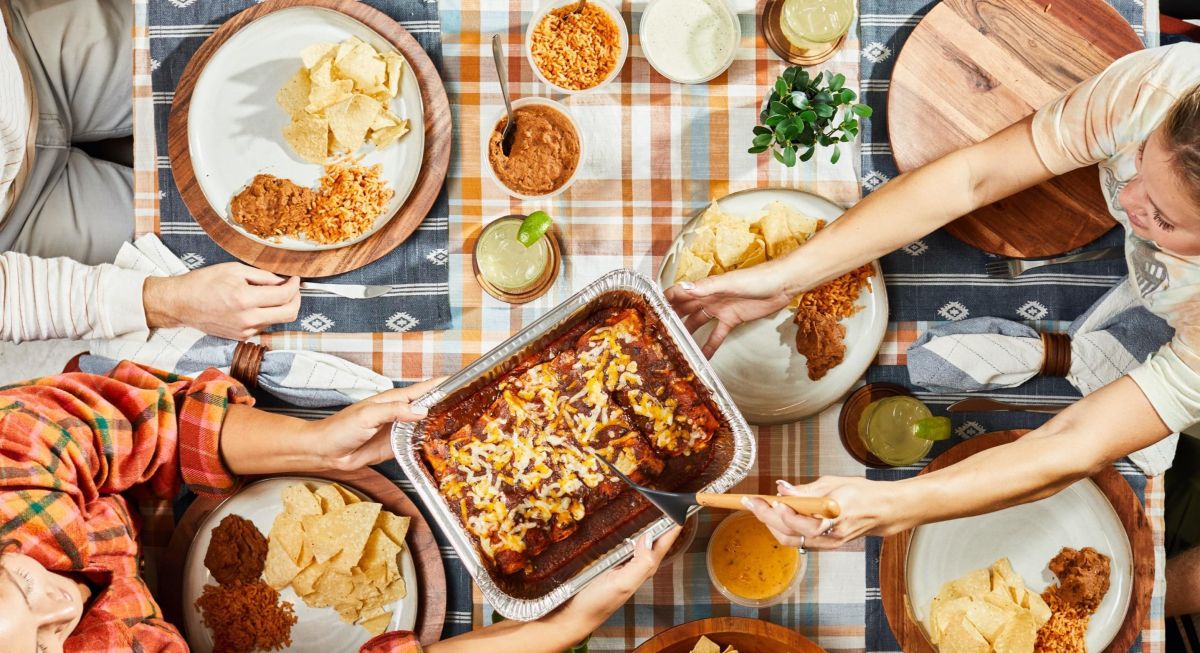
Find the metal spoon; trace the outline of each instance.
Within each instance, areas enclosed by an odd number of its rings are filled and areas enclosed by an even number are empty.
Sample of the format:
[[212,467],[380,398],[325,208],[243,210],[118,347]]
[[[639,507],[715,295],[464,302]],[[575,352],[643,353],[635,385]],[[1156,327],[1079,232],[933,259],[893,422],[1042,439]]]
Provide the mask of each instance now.
[[495,64],[504,101],[508,116],[503,130],[501,143],[502,153],[506,156],[510,155],[515,134],[516,120],[511,104],[507,85],[506,70],[503,61],[504,57],[501,42],[500,35],[496,34],[492,38],[492,48]]

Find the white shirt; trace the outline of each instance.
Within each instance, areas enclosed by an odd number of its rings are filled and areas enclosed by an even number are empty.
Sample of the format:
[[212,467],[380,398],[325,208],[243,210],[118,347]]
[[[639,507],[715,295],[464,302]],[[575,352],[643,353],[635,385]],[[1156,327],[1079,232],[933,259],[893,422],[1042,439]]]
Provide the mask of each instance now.
[[122,269],[112,265],[87,266],[66,258],[43,259],[13,252],[0,253],[0,339],[15,342],[61,338],[78,339],[108,339],[127,334],[148,332],[142,294],[146,273]]
[[1200,83],[1200,43],[1183,43],[1130,53],[1098,75],[1085,81],[1036,113],[1033,120],[1033,138],[1038,154],[1048,169],[1057,174],[1098,163],[1102,191],[1112,216],[1126,231],[1125,247],[1130,282],[1146,307],[1174,327],[1176,337],[1130,374],[1168,427],[1178,432],[1200,421],[1200,257],[1183,257],[1164,252],[1153,243],[1134,235],[1127,214],[1117,199],[1122,189],[1136,174],[1138,148],[1164,119],[1176,100]]
[[[0,36],[0,223],[10,208],[21,184],[18,180],[30,151],[30,144],[35,131],[34,114],[34,95],[32,86],[24,71],[23,61],[20,54],[16,49],[9,31],[10,26],[5,24]],[[8,21],[8,12],[0,12],[0,22]]]

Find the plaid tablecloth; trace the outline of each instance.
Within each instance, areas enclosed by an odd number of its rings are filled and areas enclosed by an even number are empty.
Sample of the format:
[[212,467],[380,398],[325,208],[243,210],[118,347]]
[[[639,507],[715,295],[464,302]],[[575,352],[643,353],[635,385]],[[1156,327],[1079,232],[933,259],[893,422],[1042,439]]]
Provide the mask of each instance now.
[[[454,112],[455,144],[449,179],[449,257],[452,328],[444,332],[363,334],[280,332],[263,337],[272,347],[303,347],[336,353],[404,383],[456,371],[588,282],[614,267],[629,267],[651,274],[684,221],[711,199],[742,188],[777,185],[814,191],[848,207],[861,197],[857,156],[846,156],[834,167],[823,156],[793,170],[746,153],[762,92],[785,66],[756,35],[761,2],[738,0],[732,3],[741,14],[743,41],[730,72],[703,86],[669,84],[649,68],[635,39],[643,1],[621,4],[634,43],[624,70],[610,88],[564,100],[582,123],[589,150],[577,183],[553,202],[527,203],[512,199],[483,176],[479,143],[502,106],[488,42],[492,33],[502,34],[507,44],[510,89],[517,96],[551,94],[536,80],[521,50],[521,35],[535,7],[535,0],[443,0],[440,5],[443,55],[442,73]],[[592,652],[628,651],[658,631],[693,619],[730,614],[756,616],[795,628],[831,651],[879,650],[868,643],[866,623],[883,617],[875,594],[868,593],[868,576],[877,561],[867,554],[868,543],[859,541],[841,550],[811,554],[807,577],[787,603],[758,611],[732,606],[709,585],[703,547],[720,513],[702,513],[701,528],[686,556],[663,570],[593,636]],[[492,300],[474,282],[469,253],[480,227],[497,216],[543,208],[558,219],[566,248],[564,273],[549,294],[533,303],[515,307]],[[807,481],[822,475],[864,475],[866,470],[845,454],[836,436],[837,407],[787,426],[758,429],[759,459],[753,474],[738,490],[773,492],[775,478]],[[140,138],[137,181],[139,230],[153,230],[155,210],[152,138]],[[894,366],[922,324],[892,323],[878,362]],[[852,37],[833,60],[822,66],[857,80],[868,50]],[[490,623],[491,611],[475,592],[473,609],[462,613],[452,587],[450,633],[455,625]],[[135,77],[135,122],[139,135],[149,136],[149,89],[144,73]],[[1153,479],[1146,490],[1157,539],[1161,540],[1162,490]],[[1160,650],[1161,619],[1146,637],[1147,650]],[[444,549],[448,572],[460,568],[449,549]],[[1156,614],[1161,614],[1161,590],[1155,597]],[[877,108],[884,97],[878,93],[870,99]],[[135,48],[145,50],[144,38],[135,40]]]
[[[450,326],[449,299],[447,197],[443,189],[425,220],[401,245],[374,262],[357,269],[321,280],[334,283],[391,285],[392,289],[381,298],[348,302],[324,290],[303,290],[299,315],[293,323],[272,326],[270,330],[297,330],[313,333],[338,332],[396,332],[444,329]],[[166,127],[176,85],[189,61],[206,38],[231,17],[256,3],[251,0],[154,0],[147,5],[147,18],[155,134],[157,147],[158,211],[147,214],[139,201],[138,217],[155,221],[162,241],[191,268],[235,260],[208,236],[187,210],[173,178],[166,146]],[[436,66],[441,62],[438,4],[416,0],[397,2],[386,0],[364,0],[402,24],[428,53]],[[263,89],[272,97],[277,89]]]

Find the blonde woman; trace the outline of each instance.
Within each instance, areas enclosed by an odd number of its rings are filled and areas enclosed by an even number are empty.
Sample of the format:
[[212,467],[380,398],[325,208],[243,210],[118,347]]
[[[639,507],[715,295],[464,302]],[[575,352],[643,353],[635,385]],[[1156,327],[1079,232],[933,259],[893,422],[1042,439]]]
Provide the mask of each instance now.
[[889,182],[789,256],[752,268],[675,286],[667,295],[692,330],[714,318],[718,323],[703,348],[710,356],[734,326],[775,312],[796,295],[913,241],[971,211],[1073,169],[1099,163],[1102,188],[1112,214],[1124,230],[1130,281],[1147,307],[1174,326],[1175,338],[1134,371],[1083,399],[1022,439],[981,453],[943,470],[895,483],[830,477],[800,487],[779,483],[780,494],[833,496],[844,509],[837,522],[812,519],[757,501],[748,505],[783,544],[813,548],[834,548],[863,535],[887,535],[925,523],[987,512],[1049,496],[1117,459],[1152,444],[1200,420],[1200,44],[1187,43],[1132,53],[1033,114],[978,144],[953,153]]

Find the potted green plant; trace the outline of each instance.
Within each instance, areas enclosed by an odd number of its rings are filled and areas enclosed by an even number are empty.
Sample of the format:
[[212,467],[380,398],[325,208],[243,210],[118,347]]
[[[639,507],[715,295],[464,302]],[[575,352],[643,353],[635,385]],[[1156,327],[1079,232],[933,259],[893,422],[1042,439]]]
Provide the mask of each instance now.
[[772,87],[763,104],[759,124],[753,128],[754,138],[748,153],[760,154],[770,150],[777,160],[787,166],[794,166],[797,160],[806,161],[812,158],[818,146],[833,146],[830,162],[835,164],[841,157],[839,144],[853,140],[859,133],[859,119],[872,115],[872,107],[857,101],[857,94],[844,86],[846,77],[839,73],[828,77],[822,72],[813,77],[799,66],[791,66],[785,70]]

